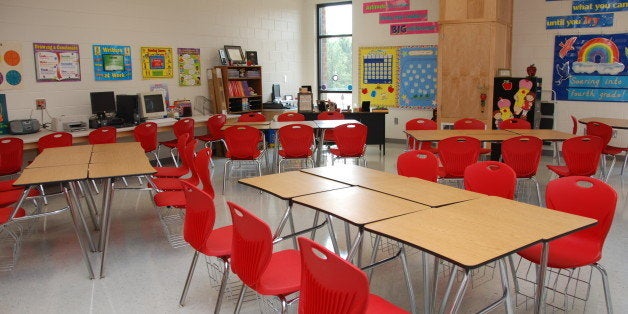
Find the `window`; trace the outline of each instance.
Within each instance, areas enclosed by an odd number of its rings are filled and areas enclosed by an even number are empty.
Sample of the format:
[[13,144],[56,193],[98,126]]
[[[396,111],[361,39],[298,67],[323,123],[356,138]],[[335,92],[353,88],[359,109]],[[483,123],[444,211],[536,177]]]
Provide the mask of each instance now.
[[352,4],[350,2],[329,3],[317,5],[318,18],[317,25],[318,77],[318,99],[323,100],[330,100],[336,103],[341,108],[345,108],[352,105],[351,85],[353,80],[352,71]]

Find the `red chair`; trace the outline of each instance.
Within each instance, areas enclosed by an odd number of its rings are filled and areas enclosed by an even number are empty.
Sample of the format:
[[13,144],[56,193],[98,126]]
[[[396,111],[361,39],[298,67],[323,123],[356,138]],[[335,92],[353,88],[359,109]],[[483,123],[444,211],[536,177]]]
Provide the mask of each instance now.
[[426,150],[410,150],[399,155],[397,159],[397,173],[403,176],[420,178],[425,180],[436,182],[438,178],[439,166],[438,158],[432,153]]
[[[486,124],[482,121],[477,119],[471,118],[463,118],[455,121],[453,126],[454,130],[486,130]],[[490,154],[491,150],[487,148],[481,147],[480,154]]]
[[[406,123],[405,128],[407,130],[437,130],[437,123],[429,119],[421,118],[417,118],[410,120]],[[417,141],[412,137],[406,134],[407,140],[407,150],[416,150],[414,149],[426,150],[436,155],[438,152],[437,148],[432,147],[432,142],[423,142],[420,147],[416,147]]]
[[222,128],[226,122],[227,118],[225,114],[215,114],[208,118],[206,122],[207,134],[199,136],[196,136],[196,139],[205,142],[205,147],[213,148],[213,143],[219,141],[224,143],[224,137],[223,133]]
[[518,180],[525,179],[533,181],[536,187],[539,204],[542,207],[542,199],[539,184],[535,177],[537,172],[541,157],[543,141],[537,137],[531,136],[518,136],[520,137],[511,138],[503,141],[501,147],[503,162],[511,167],[515,172]]
[[[345,115],[340,112],[334,111],[326,111],[318,114],[317,119],[320,120],[341,120],[345,119]],[[334,134],[334,130],[325,130],[324,132],[323,141],[326,142],[335,142]]]
[[159,159],[157,147],[158,147],[157,136],[157,124],[153,122],[146,122],[139,125],[134,128],[134,135],[135,141],[139,142],[146,153],[152,153],[155,159],[158,166],[161,167],[162,165]]
[[[154,167],[156,171],[152,176],[155,177],[161,177],[178,178],[184,176],[190,172],[189,166],[184,159],[180,166],[174,167]],[[179,151],[184,151],[188,143],[188,134],[182,134],[178,140],[177,146]]]
[[[185,187],[183,191],[185,196],[186,204],[183,232],[184,239],[195,250],[180,300],[180,305],[184,306],[185,301],[200,252],[206,256],[215,257],[221,260],[223,268],[223,275],[215,308],[214,313],[220,313],[221,305],[228,278],[230,266],[229,260],[232,248],[233,228],[231,225],[213,229],[215,221],[216,215],[214,203],[212,195],[186,182]],[[206,161],[205,167],[209,167],[209,162]],[[207,150],[202,155],[207,156]]]
[[[602,256],[602,251],[605,240],[612,223],[617,203],[617,194],[613,188],[600,180],[594,178],[579,176],[573,176],[556,179],[548,183],[546,193],[546,200],[547,208],[596,219],[598,223],[596,225],[568,235],[549,242],[548,267],[563,269],[571,269],[589,265],[599,270],[601,275],[606,299],[607,312],[612,313],[611,295],[606,270],[598,263]],[[521,257],[536,264],[540,264],[542,245],[538,244],[517,252]]]
[[355,158],[359,166],[359,160],[362,159],[366,168],[367,161],[365,157],[366,149],[367,126],[360,123],[348,123],[335,127],[333,130],[336,145],[329,149],[332,155],[332,166],[334,163],[335,159],[344,158]]
[[90,132],[88,136],[88,142],[93,145],[97,144],[116,143],[117,140],[116,127],[106,126],[105,127],[101,127]]
[[562,148],[563,157],[565,161],[566,166],[554,165],[547,165],[548,169],[555,173],[560,177],[571,176],[593,176],[597,171],[599,161],[604,145],[602,139],[598,136],[586,136],[580,136],[568,139],[563,143]]
[[153,187],[160,191],[181,191],[183,188],[182,181],[185,181],[193,185],[198,185],[199,181],[196,169],[193,165],[194,160],[195,156],[195,148],[198,141],[194,140],[186,144],[181,151],[182,166],[184,164],[189,168],[189,172],[190,176],[184,179],[172,177],[156,177],[152,179]]
[[23,162],[23,146],[24,144],[22,139],[14,137],[5,137],[0,139],[0,176],[6,176],[18,174],[21,171]]
[[253,161],[257,163],[258,172],[260,176],[262,175],[261,164],[261,159],[264,155],[264,149],[260,149],[258,144],[261,136],[263,138],[262,132],[254,127],[244,125],[240,126],[232,126],[226,129],[224,132],[226,148],[226,157],[227,159],[224,165],[223,186],[223,195],[226,187],[226,180],[229,174],[228,170],[231,163],[236,162],[249,162]]
[[531,125],[530,122],[524,119],[515,118],[511,118],[503,121],[499,124],[499,129],[505,130],[510,129],[531,129]]
[[[616,161],[616,156],[620,154],[626,150],[626,148],[622,148],[610,145],[609,144],[613,134],[613,130],[611,126],[600,122],[593,121],[586,124],[586,134],[588,135],[597,136],[601,138],[603,142],[604,146],[602,150],[603,157],[602,158],[602,171],[601,175],[605,182],[607,182],[609,178]],[[608,156],[612,157],[612,161],[610,166],[606,171],[606,157]]]
[[262,295],[276,296],[280,299],[282,308],[281,313],[286,313],[286,307],[295,300],[287,300],[288,296],[299,291],[301,274],[300,252],[291,249],[273,252],[273,239],[271,230],[267,223],[252,214],[242,207],[231,202],[227,202],[231,214],[233,225],[233,235],[231,257],[232,272],[237,275],[243,283],[239,296],[236,308],[234,312],[239,313],[244,295],[247,286]]
[[575,116],[571,115],[572,124],[572,134],[576,135],[578,130],[578,120]]
[[480,150],[480,141],[476,138],[465,136],[457,136],[444,139],[439,142],[439,155],[442,165],[439,169],[439,178],[444,179],[462,179],[464,176],[464,171],[466,167],[477,162]]
[[44,149],[56,147],[61,147],[72,146],[72,135],[67,132],[54,132],[56,133],[49,134],[42,137],[38,140],[37,145],[38,153],[41,153]]
[[258,112],[251,112],[243,114],[238,118],[237,122],[262,122],[266,121],[266,117],[262,114]]
[[191,118],[183,118],[174,123],[173,128],[175,139],[164,141],[159,142],[159,145],[157,149],[157,155],[159,152],[159,147],[164,146],[170,148],[170,154],[176,167],[178,165],[177,159],[174,153],[177,148],[178,138],[183,134],[188,134],[188,141],[194,140],[194,131],[195,121]]
[[277,121],[279,122],[298,121],[305,121],[305,117],[304,115],[300,113],[290,112],[286,112],[277,116]]
[[[5,271],[12,270],[16,262],[19,255],[23,227],[12,219],[23,217],[27,214],[24,209],[20,207],[16,212],[15,207],[0,207],[0,234],[2,237],[3,242],[8,243],[8,240],[12,241],[11,249],[9,250],[7,245],[3,245],[3,250],[2,254],[3,258],[3,263],[0,263],[0,270]],[[11,258],[7,261],[7,257]],[[5,235],[9,235],[6,238]]]
[[464,187],[467,190],[484,194],[491,196],[496,196],[508,199],[514,199],[516,184],[516,175],[513,169],[507,165],[507,164],[495,161],[485,161],[472,164],[465,168],[464,173]]
[[291,125],[283,126],[278,131],[278,137],[280,145],[278,152],[278,172],[281,172],[281,166],[283,161],[289,159],[300,159],[305,161],[305,166],[307,167],[308,160],[314,168],[314,162],[312,158],[313,151],[312,149],[314,140],[313,133],[313,128],[307,125],[299,124],[293,124]]
[[333,314],[356,313],[409,313],[382,298],[369,292],[369,284],[366,274],[360,269],[327,249],[323,246],[307,238],[298,237],[301,256],[301,285],[299,299],[299,314]]

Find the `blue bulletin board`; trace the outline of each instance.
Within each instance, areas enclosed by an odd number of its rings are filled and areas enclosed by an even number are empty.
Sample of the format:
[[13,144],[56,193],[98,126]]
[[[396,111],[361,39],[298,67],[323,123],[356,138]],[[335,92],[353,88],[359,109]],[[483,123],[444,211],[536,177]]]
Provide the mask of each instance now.
[[399,49],[400,62],[399,63],[400,70],[399,71],[400,78],[399,83],[399,107],[408,107],[426,109],[431,109],[435,107],[434,103],[436,95],[437,75],[437,49],[435,45],[424,45],[426,46],[407,47],[403,47]]
[[552,88],[556,93],[556,100],[611,102],[628,102],[628,72],[625,66],[628,62],[628,34],[621,34],[577,35],[556,36],[555,40]]

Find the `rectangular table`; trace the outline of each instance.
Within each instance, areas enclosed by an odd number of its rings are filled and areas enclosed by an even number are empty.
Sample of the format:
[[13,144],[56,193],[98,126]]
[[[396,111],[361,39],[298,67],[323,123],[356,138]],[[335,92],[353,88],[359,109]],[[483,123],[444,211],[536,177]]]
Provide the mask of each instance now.
[[585,118],[579,119],[579,122],[585,124],[594,121],[603,123],[617,129],[628,129],[628,119],[616,118],[591,117],[587,117],[589,118]]
[[46,149],[33,160],[26,168],[37,168],[54,166],[69,165],[85,164],[89,163],[92,147],[92,145],[80,145],[78,146],[57,147],[52,149]]
[[313,175],[340,182],[351,185],[362,185],[375,180],[381,180],[395,177],[398,175],[377,170],[355,165],[339,165],[337,166],[330,166],[313,168],[301,169],[300,171]]

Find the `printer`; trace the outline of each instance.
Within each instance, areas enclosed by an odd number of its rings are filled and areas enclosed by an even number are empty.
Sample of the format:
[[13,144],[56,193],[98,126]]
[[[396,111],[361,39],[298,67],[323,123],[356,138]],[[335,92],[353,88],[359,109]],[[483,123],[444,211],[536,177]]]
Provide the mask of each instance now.
[[62,116],[56,117],[52,119],[52,130],[56,132],[71,132],[84,131],[89,128],[89,115],[74,115],[72,116]]

